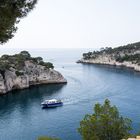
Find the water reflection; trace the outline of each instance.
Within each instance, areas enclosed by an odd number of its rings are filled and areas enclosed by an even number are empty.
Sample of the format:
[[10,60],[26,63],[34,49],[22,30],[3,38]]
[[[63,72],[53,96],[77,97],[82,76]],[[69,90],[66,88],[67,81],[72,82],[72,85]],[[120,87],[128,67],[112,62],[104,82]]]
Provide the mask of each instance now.
[[19,90],[13,91],[5,95],[1,96],[0,97],[0,116],[5,115],[3,114],[8,113],[10,115],[11,111],[12,112],[16,109],[23,110],[25,111],[33,106],[35,105],[33,104],[38,104],[39,107],[41,102],[41,101],[47,99],[45,98],[50,98],[58,94],[60,94],[65,85],[63,84],[53,84],[51,85],[43,85],[33,86],[28,89]]
[[85,69],[97,69],[101,72],[107,71],[106,72],[108,71],[110,73],[111,72],[115,73],[113,72],[121,74],[122,72],[123,76],[125,72],[128,76],[128,74],[133,75],[140,76],[140,72],[134,71],[134,69],[130,68],[128,68],[120,66],[107,65],[97,64],[80,64],[83,65],[84,70]]

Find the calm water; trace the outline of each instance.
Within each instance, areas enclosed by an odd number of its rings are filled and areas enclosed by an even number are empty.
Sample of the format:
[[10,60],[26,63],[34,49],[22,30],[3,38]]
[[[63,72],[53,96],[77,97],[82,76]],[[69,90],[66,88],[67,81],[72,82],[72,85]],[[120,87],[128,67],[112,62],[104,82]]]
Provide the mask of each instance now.
[[[116,105],[119,109],[122,115],[131,118],[133,121],[134,132],[139,129],[140,117],[140,75],[129,70],[118,69],[100,66],[76,64],[75,62],[80,56],[83,50],[66,50],[62,49],[58,50],[49,50],[31,51],[33,56],[42,56],[45,60],[52,61],[57,69],[65,76],[68,81],[68,85],[46,85],[34,87],[20,91],[15,91],[8,94],[4,96],[0,96],[0,140],[36,140],[38,137],[43,135],[54,136],[61,138],[63,140],[81,140],[80,136],[77,132],[80,120],[88,113],[92,113],[93,105],[98,102],[102,103],[106,98],[110,99],[112,103]],[[62,107],[51,109],[41,109],[40,103],[46,99],[51,99],[53,98],[58,98],[64,100],[64,106]]]

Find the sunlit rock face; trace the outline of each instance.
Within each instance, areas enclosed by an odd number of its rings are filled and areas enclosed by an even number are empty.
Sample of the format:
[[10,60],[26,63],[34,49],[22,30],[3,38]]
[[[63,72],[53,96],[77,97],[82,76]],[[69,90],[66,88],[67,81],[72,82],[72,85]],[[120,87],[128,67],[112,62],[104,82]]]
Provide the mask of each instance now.
[[49,68],[45,68],[47,67],[37,64],[35,64],[31,61],[25,61],[25,64],[22,70],[19,71],[20,74],[17,75],[16,70],[17,72],[17,69],[11,68],[7,70],[3,73],[0,74],[0,94],[4,94],[14,89],[20,89],[27,88],[31,85],[43,84],[56,83],[65,83],[67,82],[65,78],[57,71],[54,71],[56,70]]
[[95,51],[86,53],[83,53],[83,58],[77,62],[81,63],[85,63],[100,64],[110,65],[122,67],[127,67],[135,70],[136,71],[140,71],[140,42],[136,42],[138,43],[129,44],[124,46],[122,46],[115,48],[111,48],[105,47],[107,48],[103,48],[99,51]]
[[99,58],[86,60],[82,59],[78,62],[85,63],[98,64],[102,64],[109,65],[118,66],[127,67],[135,70],[136,71],[140,71],[140,65],[138,64],[134,64],[133,62],[127,61],[122,62],[118,62],[114,60],[111,60],[109,56],[108,61],[105,56],[105,59],[103,56],[101,60],[101,58],[97,59]]

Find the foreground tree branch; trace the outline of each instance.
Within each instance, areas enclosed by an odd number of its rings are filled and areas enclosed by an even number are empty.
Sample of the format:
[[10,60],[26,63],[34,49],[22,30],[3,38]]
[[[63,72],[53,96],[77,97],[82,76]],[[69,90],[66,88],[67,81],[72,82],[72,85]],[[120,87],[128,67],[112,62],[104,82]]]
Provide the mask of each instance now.
[[14,36],[14,34],[17,30],[17,26],[16,26],[20,21],[20,19],[28,15],[29,12],[34,8],[36,3],[37,3],[37,0],[0,0],[0,44],[6,43],[6,42]]

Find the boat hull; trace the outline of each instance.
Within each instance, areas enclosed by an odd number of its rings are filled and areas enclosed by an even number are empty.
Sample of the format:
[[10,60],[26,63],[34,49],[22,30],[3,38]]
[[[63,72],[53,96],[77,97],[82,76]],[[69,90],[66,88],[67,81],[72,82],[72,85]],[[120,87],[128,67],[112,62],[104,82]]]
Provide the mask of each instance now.
[[63,105],[62,101],[61,103],[48,104],[42,104],[42,108],[51,108],[58,107]]

